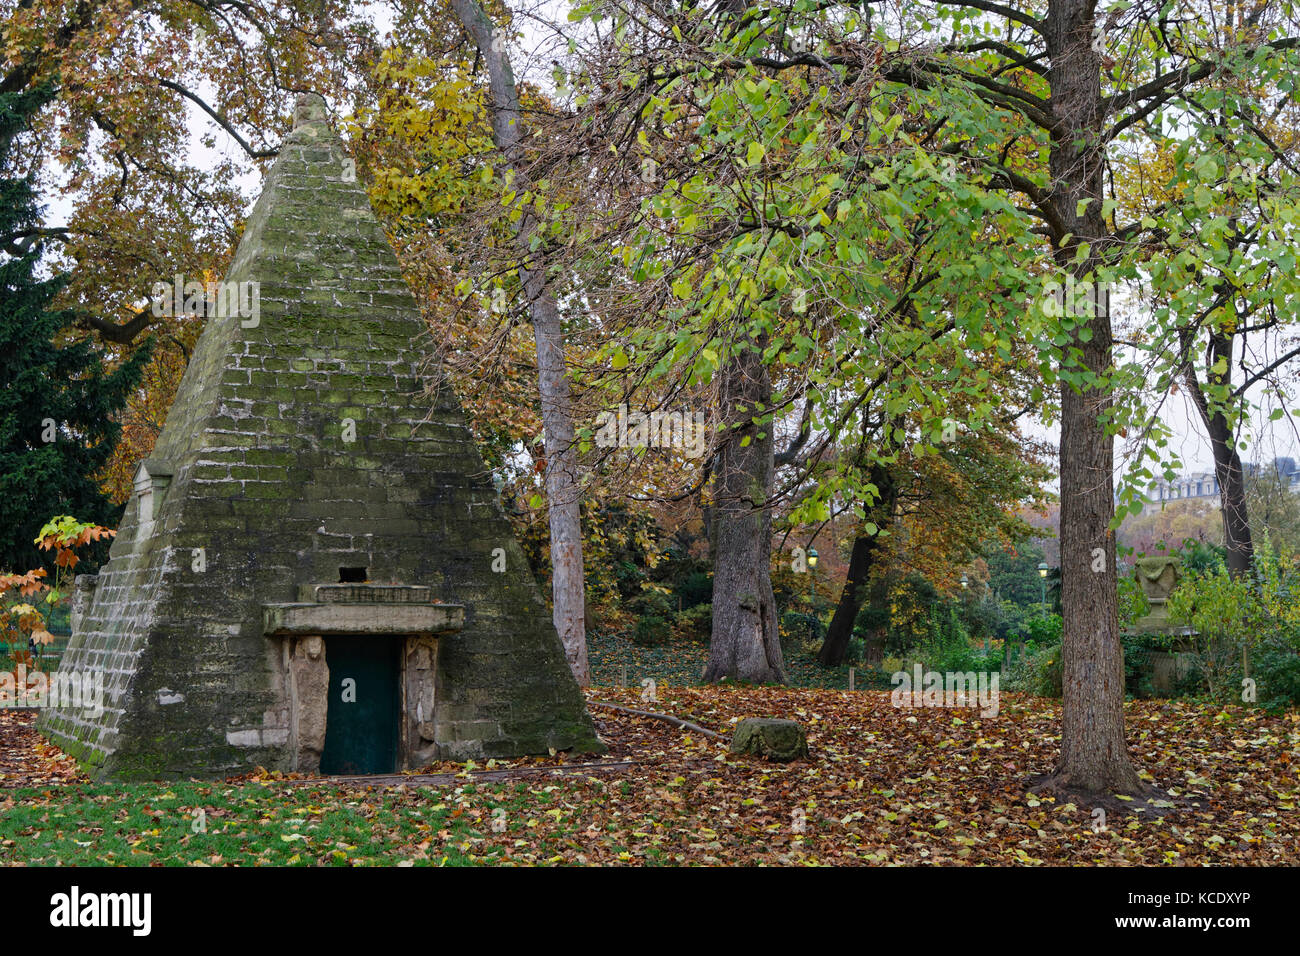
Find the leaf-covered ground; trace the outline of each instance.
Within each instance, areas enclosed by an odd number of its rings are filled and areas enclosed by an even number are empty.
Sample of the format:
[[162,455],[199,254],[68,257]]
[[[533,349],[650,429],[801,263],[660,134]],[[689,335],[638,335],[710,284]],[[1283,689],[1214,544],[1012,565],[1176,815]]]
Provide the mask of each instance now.
[[[722,744],[655,721],[592,707],[614,760],[634,760],[632,770],[489,782],[464,776],[446,787],[368,787],[272,777],[226,782],[105,786],[78,782],[64,756],[38,742],[27,715],[0,714],[0,863],[407,865],[582,863],[618,864],[777,863],[800,864],[1296,864],[1300,855],[1300,714],[1270,716],[1236,707],[1220,710],[1174,701],[1139,701],[1126,705],[1130,744],[1145,772],[1177,798],[1198,802],[1160,815],[1095,817],[1090,806],[1059,805],[1026,792],[1023,782],[1054,764],[1059,703],[1003,694],[1001,714],[989,720],[963,709],[895,710],[886,692],[660,686],[657,704],[641,704],[637,690],[597,690],[591,696],[671,713],[725,733],[744,715],[792,716],[809,728],[811,759],[784,766],[730,755]],[[565,765],[564,754],[514,765]],[[465,773],[462,765],[442,764],[427,770]]]

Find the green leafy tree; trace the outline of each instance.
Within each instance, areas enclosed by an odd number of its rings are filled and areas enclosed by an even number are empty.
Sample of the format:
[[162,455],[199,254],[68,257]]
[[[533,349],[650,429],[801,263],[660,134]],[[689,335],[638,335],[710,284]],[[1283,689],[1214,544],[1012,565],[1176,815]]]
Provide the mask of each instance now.
[[[0,568],[16,570],[38,567],[42,559],[33,542],[42,526],[42,516],[54,511],[76,513],[96,524],[115,524],[119,513],[99,488],[96,477],[108,461],[120,432],[115,417],[139,380],[150,349],[146,345],[111,372],[103,355],[88,341],[67,336],[74,322],[73,311],[51,307],[67,279],[61,275],[43,278],[38,273],[43,247],[34,242],[19,255],[5,255],[0,265]],[[31,179],[12,168],[18,164],[17,141],[33,116],[50,100],[48,87],[17,94],[0,94],[0,201],[0,232],[8,233],[36,227],[40,213]]]
[[[1014,204],[935,155],[920,131],[937,122],[942,103],[924,90],[881,98],[872,92],[887,70],[805,70],[784,12],[724,3],[713,13],[648,2],[626,11],[586,6],[579,13],[592,21],[613,16],[615,38],[583,49],[583,69],[567,79],[587,135],[615,147],[600,153],[593,201],[565,213],[597,260],[578,264],[579,271],[608,273],[609,249],[624,268],[593,298],[612,335],[607,358],[617,392],[651,385],[671,394],[706,395],[716,415],[713,446],[698,481],[709,509],[714,561],[713,632],[706,679],[783,680],[770,569],[772,513],[794,501],[784,518],[794,525],[822,523],[846,500],[862,521],[883,491],[874,479],[905,437],[915,458],[936,454],[957,426],[976,434],[999,412],[987,365],[974,360],[983,351],[1012,360],[1012,337],[1026,326],[1024,248],[1035,241]],[[966,96],[960,106],[972,136],[997,135],[990,111]]]
[[1011,549],[1000,548],[992,551],[987,558],[989,569],[989,585],[1001,599],[1010,601],[1018,607],[1031,609],[1035,614],[1039,613],[1044,599],[1044,589],[1037,565],[1045,561],[1043,550],[1031,542],[1024,542]]

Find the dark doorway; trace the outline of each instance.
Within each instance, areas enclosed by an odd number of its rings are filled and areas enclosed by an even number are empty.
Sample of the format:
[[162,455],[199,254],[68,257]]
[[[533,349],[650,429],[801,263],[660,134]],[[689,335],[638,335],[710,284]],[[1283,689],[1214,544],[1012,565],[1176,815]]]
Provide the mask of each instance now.
[[396,771],[399,710],[399,674],[398,641],[385,637],[331,636],[325,638],[329,685],[325,741],[320,763],[321,774],[365,774],[392,773]]

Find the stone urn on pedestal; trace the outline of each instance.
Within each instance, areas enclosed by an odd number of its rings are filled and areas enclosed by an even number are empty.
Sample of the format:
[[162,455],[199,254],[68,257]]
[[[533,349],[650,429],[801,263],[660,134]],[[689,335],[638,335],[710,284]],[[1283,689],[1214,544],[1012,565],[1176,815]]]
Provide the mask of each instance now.
[[1134,630],[1139,633],[1165,632],[1169,629],[1167,601],[1181,577],[1180,560],[1174,556],[1138,557],[1135,561],[1134,575],[1150,606],[1149,613],[1134,622]]
[[[1134,622],[1132,632],[1138,634],[1157,634],[1172,635],[1176,630],[1169,620],[1168,600],[1182,576],[1180,559],[1175,556],[1138,557],[1135,562],[1134,575],[1150,606],[1149,612]],[[1186,641],[1176,638],[1169,651],[1149,650],[1146,655],[1152,689],[1163,694],[1173,693],[1177,682],[1191,670],[1196,660],[1195,654],[1187,652]],[[1177,634],[1186,636],[1186,630],[1179,628]]]

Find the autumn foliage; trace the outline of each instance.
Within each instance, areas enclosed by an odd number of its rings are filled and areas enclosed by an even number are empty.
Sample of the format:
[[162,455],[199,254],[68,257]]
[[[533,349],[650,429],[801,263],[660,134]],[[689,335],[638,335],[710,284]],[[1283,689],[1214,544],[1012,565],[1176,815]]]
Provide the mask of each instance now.
[[[42,551],[53,552],[55,575],[52,583],[46,583],[49,576],[43,567],[20,573],[0,573],[0,596],[15,592],[21,600],[0,602],[0,633],[10,637],[11,646],[15,632],[26,635],[35,644],[47,644],[54,639],[47,626],[49,612],[66,598],[73,570],[80,560],[76,549],[115,536],[117,531],[95,524],[80,522],[71,516],[63,515],[53,518],[43,526],[35,542]],[[28,600],[41,596],[46,609],[42,611]]]

